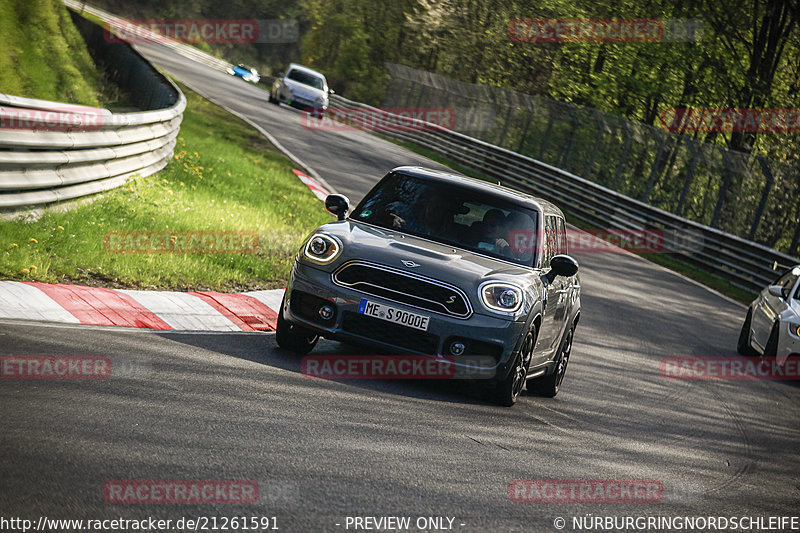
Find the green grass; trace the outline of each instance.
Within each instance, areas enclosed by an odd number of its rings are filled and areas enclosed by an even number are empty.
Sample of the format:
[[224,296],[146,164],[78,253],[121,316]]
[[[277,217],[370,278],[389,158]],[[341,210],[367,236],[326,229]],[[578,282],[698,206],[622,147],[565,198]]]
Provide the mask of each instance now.
[[0,92],[19,96],[94,106],[101,105],[104,90],[102,80],[80,34],[74,25],[64,5],[58,0],[0,0]]
[[[683,275],[737,301],[748,304],[754,300],[756,293],[737,287],[726,280],[680,261],[666,254],[656,253],[644,253],[639,255],[646,259]],[[462,174],[486,181],[495,182],[497,181],[480,172],[475,171],[431,150],[385,136],[380,136],[385,139],[448,167]],[[565,211],[565,215],[569,223],[579,228],[590,229],[589,225],[584,223]]]
[[[0,278],[52,282],[71,282],[101,286],[182,290],[205,289],[227,291],[286,286],[293,257],[303,239],[315,226],[333,220],[321,203],[292,172],[293,165],[278,153],[250,126],[183,87],[188,102],[174,158],[164,170],[152,176],[141,178],[64,212],[47,211],[35,222],[0,221]],[[181,231],[244,231],[258,233],[259,245],[256,253],[202,254],[176,253],[140,254],[107,253],[103,241],[108,231],[150,230],[166,234]]]

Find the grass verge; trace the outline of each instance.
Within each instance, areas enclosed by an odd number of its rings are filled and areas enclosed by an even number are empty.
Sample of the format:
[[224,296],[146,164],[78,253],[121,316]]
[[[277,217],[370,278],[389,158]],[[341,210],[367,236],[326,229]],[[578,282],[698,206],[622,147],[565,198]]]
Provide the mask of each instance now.
[[[639,255],[648,260],[687,277],[737,301],[748,304],[754,300],[756,293],[737,287],[726,280],[682,262],[665,254],[645,253]],[[446,166],[465,175],[486,181],[495,182],[497,181],[478,171],[473,170],[433,151],[405,142],[384,136],[380,136],[386,140]],[[569,223],[579,228],[588,229],[590,226],[578,220],[565,211],[566,218]]]
[[71,19],[65,6],[58,0],[0,0],[0,76],[0,92],[34,98],[94,106],[101,105],[103,98],[103,83],[84,41]]
[[[173,159],[164,170],[152,176],[132,180],[128,184],[64,212],[47,211],[36,221],[0,221],[0,278],[52,282],[73,282],[88,285],[150,289],[235,291],[285,286],[293,258],[302,240],[315,226],[333,220],[319,201],[292,173],[292,163],[274,151],[270,144],[247,124],[182,86],[188,102]],[[178,232],[256,232],[259,244],[254,253],[109,253],[104,244],[108,232],[143,231],[169,236]]]

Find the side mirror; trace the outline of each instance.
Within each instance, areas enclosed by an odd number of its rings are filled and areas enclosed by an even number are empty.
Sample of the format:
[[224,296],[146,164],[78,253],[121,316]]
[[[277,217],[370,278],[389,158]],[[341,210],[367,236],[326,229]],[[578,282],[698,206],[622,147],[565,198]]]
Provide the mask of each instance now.
[[768,292],[772,295],[780,298],[784,298],[787,296],[784,292],[784,290],[783,286],[779,285],[770,285],[768,288]]
[[332,194],[327,196],[325,202],[325,206],[328,211],[337,216],[338,220],[344,220],[349,209],[349,200],[346,196],[338,194]]
[[328,91],[329,94],[335,94],[335,91],[331,88],[329,88]]
[[551,270],[548,276],[549,281],[553,281],[557,276],[570,277],[575,275],[579,269],[578,263],[571,257],[567,255],[560,254],[552,257],[550,264]]

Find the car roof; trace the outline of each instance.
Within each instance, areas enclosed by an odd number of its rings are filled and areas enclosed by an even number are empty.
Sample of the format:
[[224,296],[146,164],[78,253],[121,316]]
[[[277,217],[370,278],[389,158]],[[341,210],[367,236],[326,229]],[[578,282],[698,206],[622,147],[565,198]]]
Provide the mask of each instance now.
[[290,63],[288,71],[293,69],[303,71],[312,74],[316,75],[325,79],[325,77],[322,73],[307,67],[294,63]]
[[413,177],[453,184],[463,187],[486,192],[513,202],[521,202],[540,211],[546,215],[555,215],[563,217],[562,211],[551,202],[505,186],[454,173],[416,166],[403,166],[394,168],[391,172],[404,174]]

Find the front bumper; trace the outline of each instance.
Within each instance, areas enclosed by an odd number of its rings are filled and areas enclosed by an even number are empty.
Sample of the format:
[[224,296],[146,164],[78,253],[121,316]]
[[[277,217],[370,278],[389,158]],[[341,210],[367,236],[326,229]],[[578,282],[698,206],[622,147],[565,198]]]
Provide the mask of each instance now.
[[[418,354],[429,355],[469,370],[480,370],[482,376],[502,378],[510,371],[510,364],[526,327],[524,320],[513,321],[501,316],[496,317],[475,313],[466,319],[460,319],[335,285],[330,273],[302,263],[295,263],[281,311],[285,320],[302,326],[326,338],[375,347],[392,354]],[[364,299],[431,317],[426,332],[358,314],[359,304]],[[315,311],[314,302],[331,304],[336,310],[331,320],[323,320]],[[451,355],[449,347],[452,342],[463,342],[469,348],[460,356]],[[479,367],[472,363],[479,361]]]
[[321,113],[326,111],[328,107],[328,104],[324,102],[320,104],[320,103],[291,95],[289,100],[287,100],[288,105],[302,110],[315,112],[316,113]]

